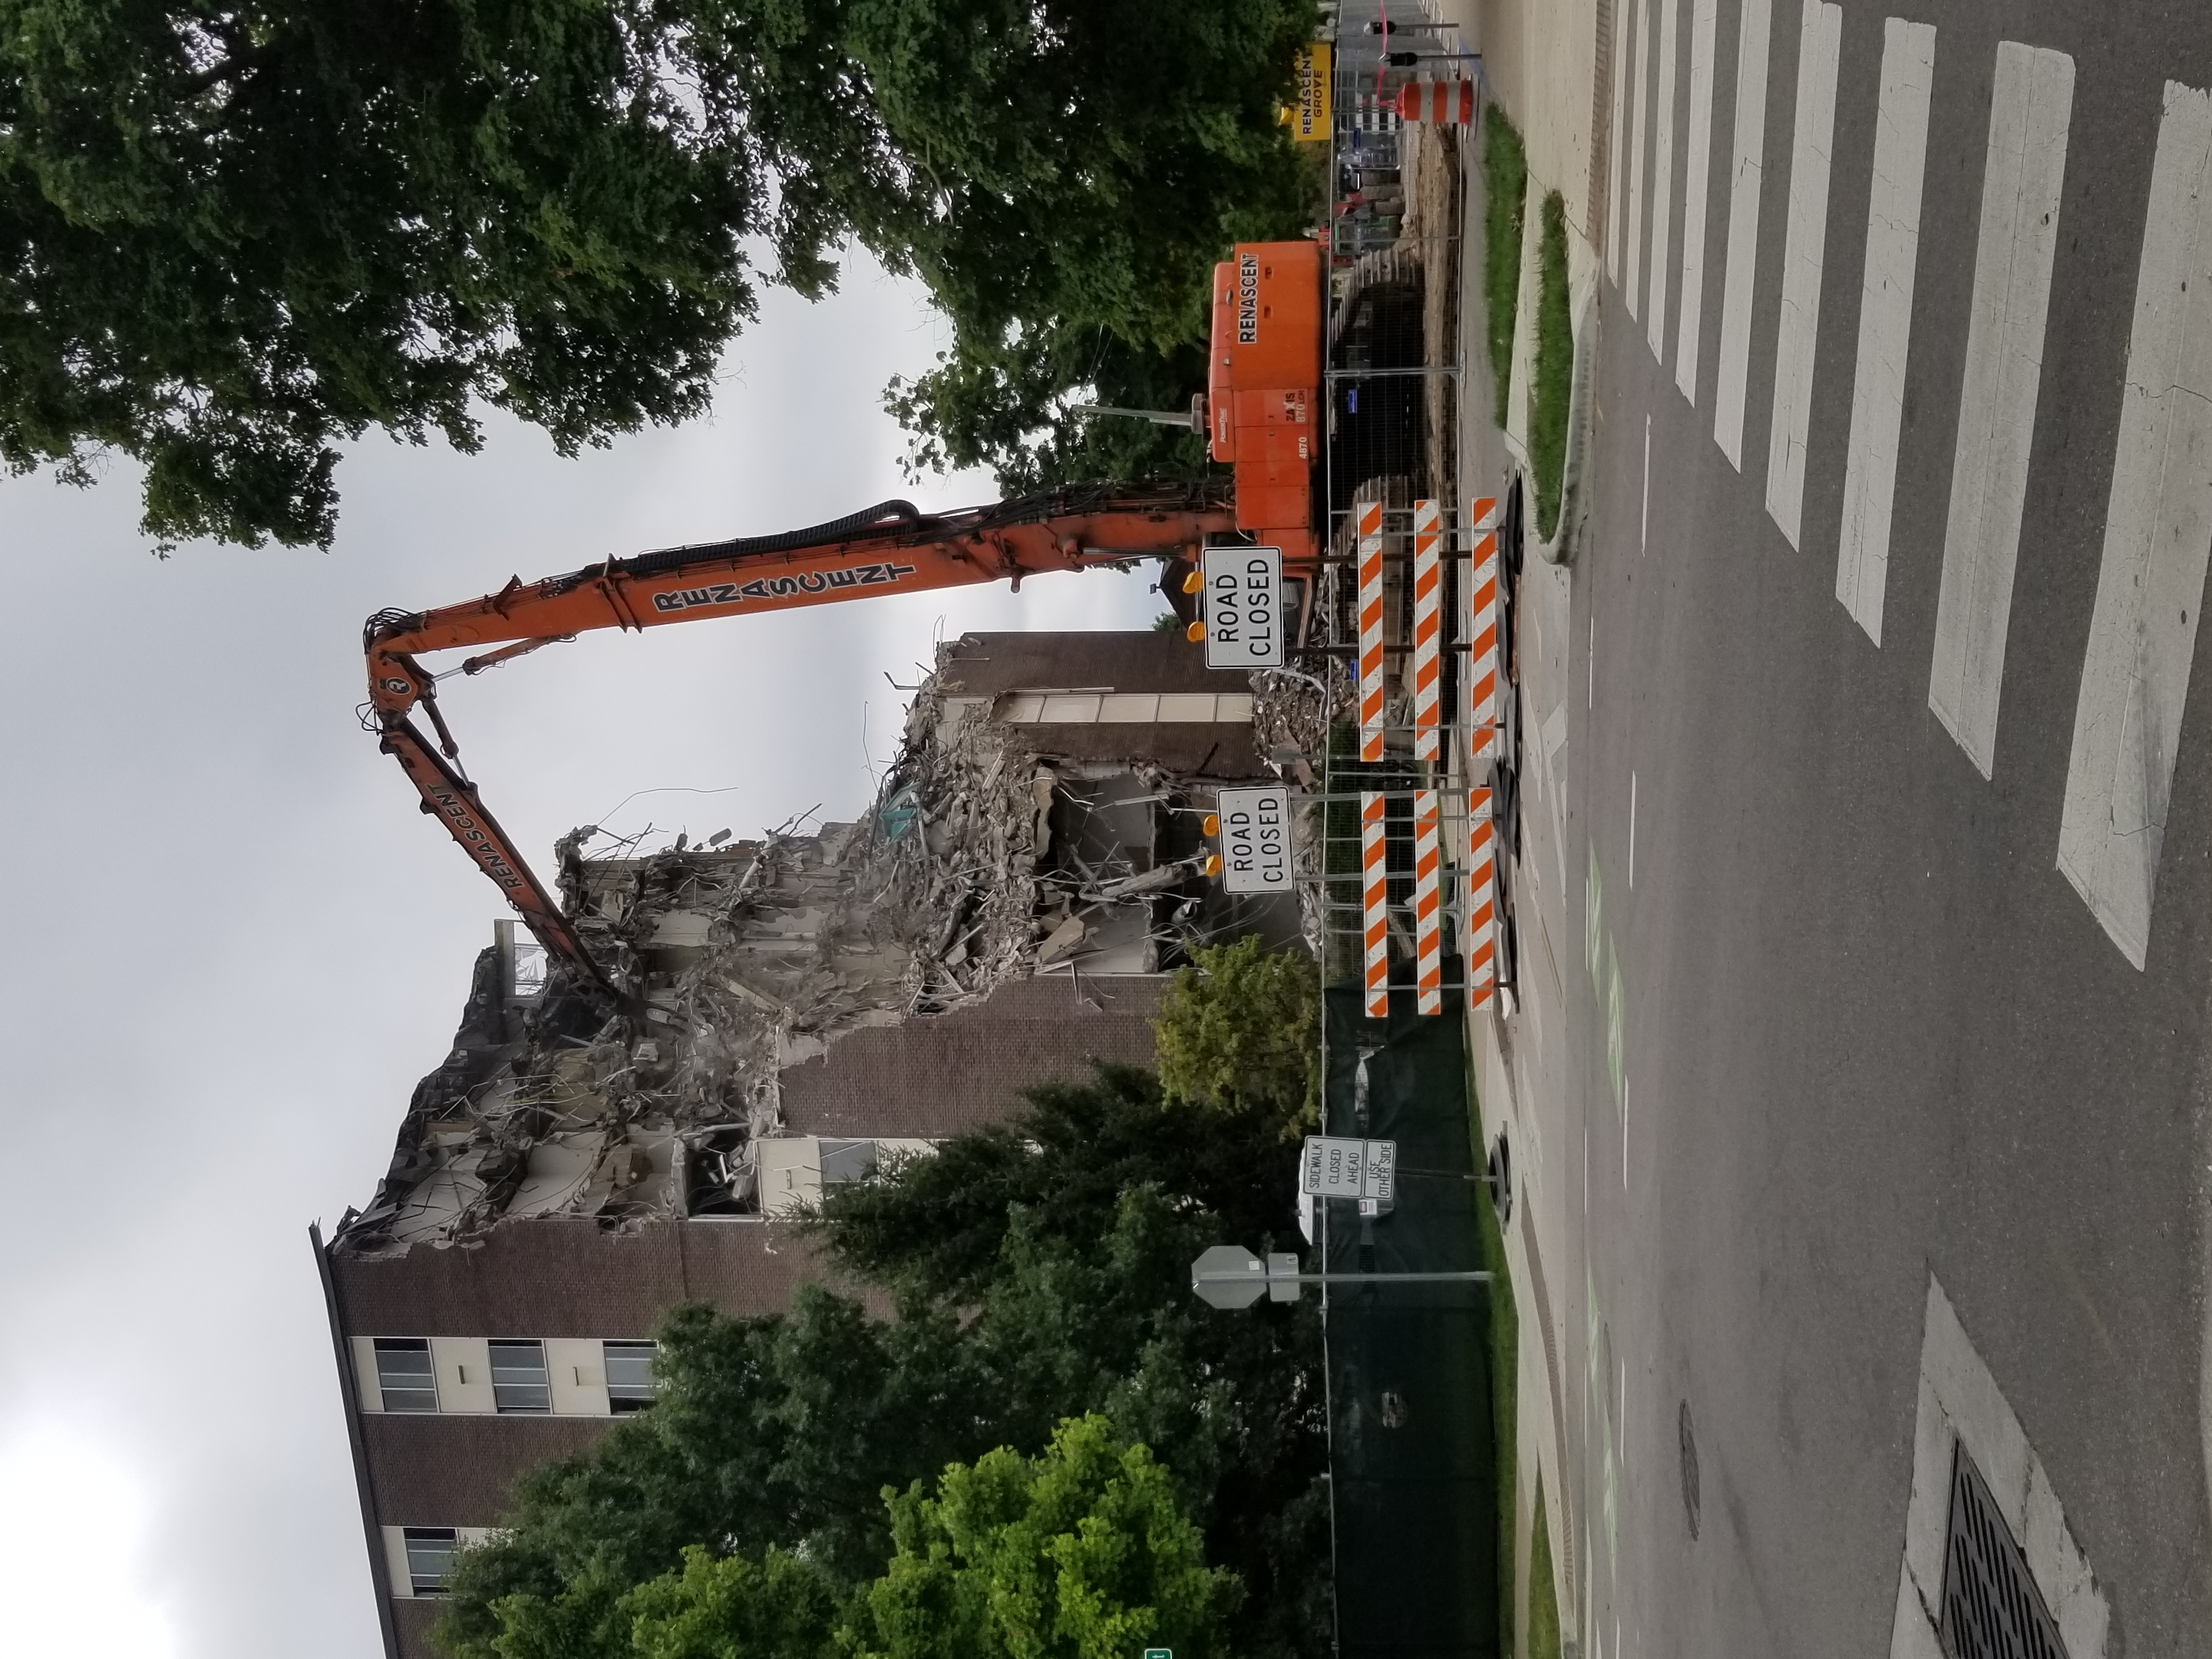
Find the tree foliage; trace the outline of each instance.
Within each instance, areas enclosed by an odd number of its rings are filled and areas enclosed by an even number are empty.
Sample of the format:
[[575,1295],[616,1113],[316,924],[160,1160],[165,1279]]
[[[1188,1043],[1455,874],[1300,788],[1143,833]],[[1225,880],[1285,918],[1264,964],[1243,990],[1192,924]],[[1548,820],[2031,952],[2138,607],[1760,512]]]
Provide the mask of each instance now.
[[[334,527],[336,443],[376,424],[416,442],[434,430],[465,451],[477,446],[477,399],[544,426],[562,449],[705,409],[720,348],[756,303],[740,235],[760,233],[779,251],[779,278],[818,292],[839,220],[819,198],[775,196],[776,142],[748,128],[736,35],[696,33],[677,4],[648,0],[420,0],[393,5],[140,0],[0,0],[0,457],[18,471],[49,461],[79,477],[100,448],[114,448],[145,463],[145,523],[158,536],[327,543]],[[664,70],[672,59],[725,72],[696,74],[688,94]]]
[[1255,1112],[1273,1120],[1287,1133],[1317,1121],[1321,1083],[1319,1047],[1320,997],[1318,964],[1304,951],[1267,951],[1258,939],[1249,937],[1227,945],[1194,951],[1194,965],[1178,970],[1168,989],[1156,1027],[1162,1088],[1171,1099],[1217,1112]]
[[1173,354],[1178,379],[1202,330],[1206,269],[1235,236],[1284,224],[1300,172],[1273,119],[1313,0],[0,0],[0,459],[18,471],[47,463],[82,482],[106,450],[145,464],[145,525],[159,537],[328,543],[335,529],[337,447],[372,428],[474,449],[483,404],[540,424],[563,452],[706,408],[722,349],[755,311],[760,279],[823,293],[848,237],[925,282],[955,326],[945,364],[894,398],[930,465],[988,457],[1021,478],[1118,457],[1051,421],[1048,398],[1094,369],[1104,391],[1127,394]]
[[591,1654],[625,1659],[968,1659],[992,1653],[1020,1659],[1121,1659],[1147,1646],[1165,1645],[1196,1659],[1221,1652],[1224,1620],[1243,1597],[1235,1573],[1206,1565],[1201,1534],[1184,1511],[1172,1480],[1144,1445],[1126,1443],[1103,1416],[1066,1419],[1035,1459],[1000,1446],[971,1462],[947,1464],[929,1492],[921,1480],[881,1494],[894,1541],[882,1573],[847,1595],[823,1566],[771,1546],[756,1555],[684,1546],[677,1567],[623,1591],[601,1629],[580,1645],[526,1597],[511,1597],[496,1606],[502,1659],[544,1659]]
[[[616,1425],[587,1453],[531,1472],[518,1483],[506,1533],[462,1554],[439,1639],[455,1659],[631,1659],[641,1584],[690,1571],[686,1547],[766,1565],[772,1548],[821,1572],[841,1597],[873,1583],[921,1521],[882,1498],[1005,1447],[1025,1457],[1042,1453],[1065,1419],[1097,1414],[1111,1425],[1115,1447],[1146,1446],[1211,1563],[1244,1583],[1249,1597],[1224,1617],[1223,1640],[1257,1659],[1314,1655],[1326,1626],[1325,1454],[1317,1327],[1310,1304],[1273,1305],[1229,1318],[1190,1297],[1188,1264],[1206,1246],[1233,1237],[1261,1246],[1290,1234],[1295,1154],[1249,1123],[1170,1109],[1148,1073],[1115,1070],[1085,1086],[1040,1091],[1016,1119],[834,1192],[811,1235],[834,1264],[895,1301],[896,1318],[872,1317],[857,1300],[817,1287],[802,1291],[789,1313],[740,1320],[690,1307],[663,1324],[658,1403]],[[665,1642],[691,1640],[668,1600]]]
[[742,1555],[714,1556],[701,1545],[684,1547],[680,1569],[635,1587],[622,1600],[630,1636],[628,1651],[639,1659],[839,1659],[846,1649],[838,1640],[842,1606],[830,1576],[811,1564],[770,1547],[758,1560]]
[[886,1571],[858,1601],[855,1659],[967,1659],[980,1653],[1021,1656],[1023,1659],[1122,1659],[1155,1645],[1202,1659],[1223,1653],[1223,1623],[1243,1594],[1234,1572],[1206,1566],[1200,1534],[1182,1511],[1171,1480],[1143,1444],[1119,1444],[1110,1423],[1095,1414],[1063,1422],[1042,1456],[1032,1459],[1000,1447],[969,1465],[947,1468],[931,1498],[919,1481],[889,1498],[896,1548]]

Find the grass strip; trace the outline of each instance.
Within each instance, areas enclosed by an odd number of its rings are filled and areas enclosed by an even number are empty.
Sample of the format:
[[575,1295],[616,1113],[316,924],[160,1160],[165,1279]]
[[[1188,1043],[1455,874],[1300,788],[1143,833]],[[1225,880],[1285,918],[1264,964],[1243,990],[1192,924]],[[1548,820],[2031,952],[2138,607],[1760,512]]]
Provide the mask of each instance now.
[[1535,492],[1535,522],[1538,539],[1549,542],[1556,532],[1559,515],[1573,369],[1572,325],[1569,295],[1566,234],[1563,197],[1555,190],[1542,200],[1539,254],[1539,289],[1535,337],[1535,356],[1530,410],[1529,451]]
[[[1494,1275],[1490,1283],[1489,1358],[1493,1418],[1500,1655],[1513,1654],[1516,1510],[1517,1471],[1517,1315],[1499,1221],[1487,1188],[1475,1187],[1473,1190],[1483,1266]],[[1488,1142],[1481,1121],[1479,1099],[1471,1099],[1470,1112],[1477,1171],[1484,1166]]]
[[1488,349],[1495,382],[1498,424],[1505,423],[1519,284],[1527,175],[1525,150],[1520,136],[1494,102],[1484,111],[1483,163],[1485,188],[1485,280]]
[[1536,1500],[1532,1541],[1531,1579],[1528,1625],[1528,1659],[1561,1659],[1561,1641],[1559,1613],[1543,1492],[1540,1484]]

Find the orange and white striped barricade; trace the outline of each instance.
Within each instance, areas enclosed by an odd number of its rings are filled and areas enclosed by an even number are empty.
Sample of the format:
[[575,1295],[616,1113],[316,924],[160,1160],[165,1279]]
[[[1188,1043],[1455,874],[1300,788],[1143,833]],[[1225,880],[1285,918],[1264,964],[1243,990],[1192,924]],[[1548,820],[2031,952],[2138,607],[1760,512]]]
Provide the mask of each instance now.
[[1370,763],[1384,758],[1384,653],[1382,505],[1370,501],[1359,507],[1358,581],[1360,759]]
[[1425,1016],[1442,1013],[1442,930],[1441,860],[1439,834],[1439,793],[1432,788],[1414,793],[1414,897],[1418,1012]]
[[1468,753],[1477,760],[1494,755],[1502,721],[1500,641],[1498,634],[1500,564],[1497,534],[1498,510],[1493,498],[1480,498],[1471,503],[1468,521],[1476,532],[1470,553],[1468,610],[1468,648],[1465,673]]
[[1415,501],[1413,573],[1413,708],[1416,758],[1433,762],[1437,758],[1441,690],[1442,584],[1440,504],[1425,497]]
[[1462,874],[1462,907],[1465,914],[1463,960],[1469,1011],[1489,1007],[1496,988],[1495,827],[1492,819],[1492,791],[1486,787],[1468,792],[1468,861]]
[[1365,1012],[1373,1018],[1386,1018],[1389,1012],[1386,813],[1386,794],[1372,791],[1361,793],[1361,810],[1363,872],[1362,916],[1364,945]]

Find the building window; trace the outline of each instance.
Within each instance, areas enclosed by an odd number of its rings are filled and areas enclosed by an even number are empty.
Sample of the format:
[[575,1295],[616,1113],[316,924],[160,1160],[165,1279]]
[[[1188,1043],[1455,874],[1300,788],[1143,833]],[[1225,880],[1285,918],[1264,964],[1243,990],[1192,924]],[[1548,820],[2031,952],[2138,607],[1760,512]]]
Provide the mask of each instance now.
[[537,1340],[494,1340],[489,1343],[490,1370],[495,1410],[501,1413],[548,1413],[552,1408],[550,1380],[543,1342]]
[[446,1594],[459,1541],[455,1528],[408,1527],[402,1529],[411,1594],[416,1596],[439,1596]]
[[1025,690],[1007,694],[999,702],[998,718],[1014,724],[1110,724],[1159,723],[1247,724],[1254,715],[1251,693],[1126,693],[1090,690],[1061,691]]
[[379,1339],[374,1344],[382,1408],[386,1412],[436,1412],[439,1405],[429,1345],[426,1339]]
[[611,1410],[617,1414],[640,1411],[653,1403],[658,1389],[651,1370],[657,1344],[649,1340],[610,1340],[604,1343],[604,1365]]
[[545,988],[549,963],[548,955],[544,945],[532,940],[517,940],[514,951],[511,995],[519,1000],[538,997]]

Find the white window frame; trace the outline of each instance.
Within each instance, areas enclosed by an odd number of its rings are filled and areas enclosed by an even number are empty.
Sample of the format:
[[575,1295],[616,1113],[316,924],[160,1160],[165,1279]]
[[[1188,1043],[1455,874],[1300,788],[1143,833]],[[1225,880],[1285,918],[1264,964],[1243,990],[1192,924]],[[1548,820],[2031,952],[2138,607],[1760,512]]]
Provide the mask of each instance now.
[[[436,1414],[441,1408],[432,1346],[428,1338],[372,1338],[369,1345],[374,1370],[374,1383],[380,1411],[397,1414]],[[386,1382],[383,1358],[386,1352],[420,1353],[423,1362],[421,1383],[395,1388]],[[391,1396],[393,1393],[428,1395],[428,1405],[393,1405]]]
[[[488,1363],[496,1414],[538,1416],[552,1414],[552,1383],[545,1343],[543,1339],[490,1339],[488,1342]],[[524,1348],[535,1352],[536,1367],[534,1380],[519,1380],[511,1375],[502,1381],[502,1349],[511,1356]],[[543,1404],[515,1403],[502,1396],[505,1390],[535,1389],[543,1396]],[[507,1370],[514,1370],[510,1360]]]

